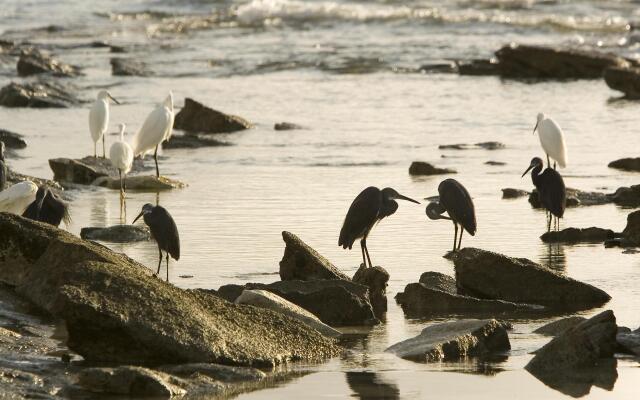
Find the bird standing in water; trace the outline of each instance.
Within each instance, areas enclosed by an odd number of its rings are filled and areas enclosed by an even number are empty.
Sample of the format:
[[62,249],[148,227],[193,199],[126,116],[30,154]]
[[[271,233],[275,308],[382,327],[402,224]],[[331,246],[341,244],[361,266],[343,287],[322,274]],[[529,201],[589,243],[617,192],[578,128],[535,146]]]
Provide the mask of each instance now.
[[110,147],[110,159],[113,166],[118,169],[120,180],[120,193],[122,198],[124,198],[126,187],[126,176],[132,167],[134,157],[133,150],[129,144],[124,140],[125,124],[119,124],[119,141],[117,141]]
[[41,185],[37,190],[35,199],[27,208],[22,215],[23,217],[42,222],[58,227],[63,220],[67,226],[70,224],[70,218],[67,204],[63,201],[45,185]]
[[134,224],[141,216],[149,228],[152,236],[156,241],[158,246],[159,254],[158,268],[156,274],[159,274],[163,256],[162,252],[166,252],[166,259],[167,271],[166,280],[169,281],[169,256],[178,261],[180,257],[180,242],[178,230],[174,220],[167,210],[161,206],[157,206],[147,203],[142,207],[142,211],[133,221]]
[[549,167],[541,173],[544,164],[541,158],[536,157],[531,160],[530,166],[522,175],[523,178],[531,169],[531,176],[533,183],[537,190],[540,202],[548,212],[547,222],[548,232],[551,231],[551,225],[553,217],[556,217],[556,224],[553,226],[559,228],[559,219],[563,217],[566,206],[566,188],[562,176],[555,170]]
[[345,249],[347,248],[351,249],[355,240],[360,239],[364,267],[367,267],[367,259],[369,267],[373,267],[366,244],[366,240],[371,230],[375,224],[384,218],[394,214],[398,208],[398,203],[393,199],[401,199],[419,204],[419,202],[400,194],[395,190],[391,188],[385,188],[381,190],[376,187],[368,187],[361,192],[352,203],[345,218],[340,234],[338,244]]
[[542,148],[547,156],[548,167],[551,168],[549,157],[554,160],[554,165],[553,169],[556,169],[556,161],[561,168],[565,168],[568,160],[566,147],[563,132],[559,125],[552,119],[539,112],[537,116],[537,122],[532,133],[535,133],[537,129]]
[[162,104],[159,105],[148,115],[139,131],[133,138],[132,145],[135,155],[144,155],[153,150],[157,177],[160,177],[157,157],[158,149],[162,142],[171,138],[174,119],[173,95],[171,91]]
[[[473,237],[477,230],[477,225],[474,204],[470,195],[464,186],[454,179],[446,179],[440,183],[438,187],[439,197],[439,202],[432,202],[427,206],[426,211],[427,216],[433,220],[441,219],[452,220],[455,229],[454,236],[453,251],[460,250],[462,236],[465,229]],[[458,240],[458,225],[460,225],[460,235]],[[446,211],[450,217],[441,215]]]
[[89,114],[89,123],[90,131],[94,144],[94,157],[97,157],[97,143],[102,137],[103,147],[103,158],[106,158],[105,135],[108,128],[109,120],[109,101],[112,100],[115,104],[120,104],[107,90],[101,90],[98,94],[96,99],[91,108]]

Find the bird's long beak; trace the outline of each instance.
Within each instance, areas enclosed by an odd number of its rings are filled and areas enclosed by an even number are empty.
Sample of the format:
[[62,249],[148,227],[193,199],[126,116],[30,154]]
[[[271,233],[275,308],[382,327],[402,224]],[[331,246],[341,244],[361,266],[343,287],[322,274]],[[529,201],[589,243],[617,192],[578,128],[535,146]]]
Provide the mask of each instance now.
[[133,220],[132,225],[135,224],[135,223],[140,217],[144,215],[144,211],[141,211],[139,215],[138,213],[138,216]]
[[530,165],[527,169],[522,175],[521,178],[525,176],[534,166],[535,165]]
[[407,201],[414,202],[412,203],[420,204],[419,202],[415,200],[408,197],[404,196],[400,194],[399,193],[396,197],[397,199],[401,199]]
[[536,122],[536,124],[533,130],[532,134],[535,134],[535,132],[537,129],[539,122]]
[[120,105],[121,103],[112,96],[109,93],[109,98],[116,104]]

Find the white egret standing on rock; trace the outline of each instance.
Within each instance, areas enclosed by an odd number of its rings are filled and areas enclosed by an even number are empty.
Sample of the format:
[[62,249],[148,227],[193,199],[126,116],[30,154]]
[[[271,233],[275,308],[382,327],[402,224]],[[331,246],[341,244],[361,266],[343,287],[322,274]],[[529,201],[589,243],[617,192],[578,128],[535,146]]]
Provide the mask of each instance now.
[[89,123],[90,131],[94,144],[94,157],[97,157],[97,143],[102,137],[103,145],[103,158],[106,158],[105,140],[104,136],[107,130],[109,121],[109,100],[111,100],[117,104],[121,104],[114,98],[113,98],[109,92],[105,90],[101,90],[98,94],[96,99],[91,108],[89,114]]
[[118,169],[120,180],[120,193],[123,198],[126,190],[126,176],[132,167],[134,156],[133,148],[124,139],[124,134],[126,126],[125,124],[119,124],[120,136],[119,140],[112,144],[110,151],[110,159],[113,166]]
[[556,168],[555,163],[556,161],[561,168],[565,168],[568,160],[563,131],[555,121],[549,117],[547,117],[542,113],[537,114],[537,122],[533,131],[534,135],[537,129],[540,141],[540,142],[543,149],[547,155],[548,166],[551,167],[549,158],[554,159],[554,169]]
[[162,104],[160,104],[148,115],[141,128],[133,139],[133,143],[134,154],[143,156],[147,153],[153,150],[157,177],[160,177],[157,156],[158,148],[164,140],[169,140],[172,134],[172,130],[174,121],[173,96],[171,90],[169,94]]
[[38,189],[37,185],[30,181],[24,181],[15,184],[0,193],[0,212],[7,212],[19,215],[22,215],[28,206],[35,200]]

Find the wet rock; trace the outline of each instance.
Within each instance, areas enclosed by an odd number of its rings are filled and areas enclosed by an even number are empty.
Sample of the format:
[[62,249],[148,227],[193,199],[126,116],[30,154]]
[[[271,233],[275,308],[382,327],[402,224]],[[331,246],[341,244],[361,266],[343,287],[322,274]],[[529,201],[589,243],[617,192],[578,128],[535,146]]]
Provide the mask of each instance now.
[[501,189],[503,194],[502,197],[504,199],[513,199],[523,197],[525,196],[529,196],[530,194],[529,192],[524,190],[511,188],[503,188],[505,189]]
[[89,368],[82,371],[79,376],[79,385],[91,392],[97,393],[126,395],[146,397],[155,397],[168,398],[174,396],[184,395],[186,392],[181,388],[171,384],[169,376],[163,373],[145,368],[132,366],[122,366],[114,368]]
[[59,192],[59,191],[63,190],[62,186],[56,181],[25,175],[12,170],[8,168],[7,181],[8,183],[13,184],[24,181],[30,181],[34,183],[39,186],[45,185],[49,187],[54,189]]
[[609,67],[604,72],[604,79],[607,85],[612,89],[624,93],[625,97],[629,99],[640,99],[640,68],[636,67]]
[[175,116],[174,128],[190,132],[215,133],[228,133],[248,129],[254,127],[251,123],[240,117],[226,114],[210,108],[190,98],[186,98],[184,106]]
[[292,280],[275,282],[270,284],[250,283],[243,286],[235,285],[225,285],[219,288],[218,294],[230,301],[236,300],[232,297],[241,293],[240,289],[261,290],[267,290],[303,308],[318,317],[322,322],[331,326],[351,326],[374,325],[379,322],[369,301],[368,288],[363,285],[343,280],[332,279],[328,280],[298,281]]
[[543,46],[510,44],[499,49],[495,54],[498,60],[500,75],[504,77],[519,78],[576,79],[592,79],[602,77],[605,70],[610,67],[620,67],[630,65],[627,61],[620,57],[610,54],[593,51],[586,51],[575,49],[565,49]]
[[444,61],[442,62],[435,62],[427,64],[423,64],[418,68],[419,72],[426,73],[458,73],[458,67],[454,61]]
[[481,76],[492,75],[498,75],[500,71],[498,63],[496,59],[474,59],[472,60],[462,60],[456,62],[458,73],[461,75]]
[[205,147],[230,146],[231,143],[210,138],[202,137],[195,134],[186,134],[184,135],[172,135],[169,141],[163,141],[162,146],[163,149],[181,149],[185,148],[189,149]]
[[577,243],[581,242],[594,243],[603,242],[609,239],[614,239],[615,234],[612,230],[595,227],[583,228],[566,228],[561,231],[546,232],[541,236],[541,240],[546,243]]
[[440,168],[436,167],[431,164],[426,162],[414,161],[411,165],[409,169],[409,175],[432,175],[449,174],[458,173],[455,170],[446,168]]
[[283,230],[282,235],[286,245],[283,257],[279,264],[280,266],[280,276],[282,280],[308,280],[331,279],[340,279],[350,281],[349,277],[340,271],[329,261],[295,235]]
[[640,172],[640,157],[636,158],[625,158],[613,161],[608,164],[608,167],[622,170]]
[[278,131],[289,130],[295,130],[304,129],[303,127],[297,124],[289,122],[279,122],[274,125],[274,130]]
[[[611,196],[607,194],[599,192],[587,192],[572,188],[566,188],[567,198],[567,207],[585,206],[589,206],[607,204],[612,202]],[[529,196],[529,202],[533,208],[541,208],[542,206],[539,199],[537,189],[533,189]]]
[[153,75],[152,73],[148,68],[145,63],[136,60],[124,58],[111,58],[110,62],[112,69],[112,76],[130,76],[147,77]]
[[386,291],[387,285],[390,275],[385,269],[379,266],[367,267],[362,263],[354,275],[352,279],[353,282],[361,284],[369,288],[369,299],[374,311],[376,317],[381,318],[387,310],[387,300]]
[[62,230],[6,213],[0,213],[0,280],[14,286],[17,293],[54,317],[65,320],[68,336],[68,346],[90,362],[143,363],[219,363],[229,365],[271,366],[292,360],[317,360],[336,355],[339,351],[332,341],[296,320],[268,310],[233,304],[207,293],[180,289],[155,277],[150,270],[124,255],[117,254],[103,246],[82,240]]
[[[58,158],[49,160],[49,164],[54,174],[54,180],[62,182],[89,185],[93,184],[98,178],[110,176],[114,177],[118,177],[118,171],[114,168],[109,159],[98,157],[88,156],[81,159]],[[135,158],[131,172],[139,172],[149,168],[144,167],[143,161]],[[130,176],[127,180],[128,187]],[[118,190],[119,188],[119,180],[118,182]]]
[[621,206],[628,207],[636,207],[640,206],[640,185],[633,185],[629,187],[622,187],[617,189],[611,196],[612,201],[616,204]]
[[[158,177],[154,175],[134,175],[132,176],[127,176],[126,183],[127,190],[146,191],[154,192],[158,191],[185,188],[187,185],[184,183],[174,179],[162,176]],[[104,187],[115,190],[120,190],[120,179],[117,177],[113,177],[101,176],[91,183],[93,185]]]
[[633,354],[640,357],[640,328],[634,331],[624,331],[622,332],[618,331],[616,335],[616,340],[621,350],[629,354]]
[[193,363],[189,364],[168,365],[157,368],[166,373],[179,376],[184,378],[188,378],[196,375],[205,376],[225,383],[234,382],[238,382],[261,381],[266,377],[265,373],[256,368],[227,366],[218,364],[200,363]]
[[627,216],[627,224],[625,228],[622,233],[625,238],[633,245],[640,245],[640,211],[634,211]]
[[540,312],[545,309],[540,306],[520,304],[499,300],[489,300],[458,294],[455,280],[451,277],[437,272],[424,272],[420,278],[420,282],[408,284],[403,292],[397,294],[396,299],[408,317],[415,318],[439,315],[462,314],[475,314]]
[[316,330],[325,336],[334,337],[340,336],[340,332],[323,323],[318,317],[306,310],[282,298],[277,295],[266,290],[258,290],[260,289],[251,290],[245,289],[235,300],[235,304],[248,304],[256,307],[265,308],[289,316],[302,322],[306,325]]
[[417,336],[395,344],[385,350],[402,358],[414,361],[427,362],[454,360],[461,358],[481,356],[495,352],[501,352],[510,350],[510,344],[507,332],[504,325],[494,319],[486,320],[465,319],[433,325],[426,328]]
[[552,322],[542,326],[533,331],[533,333],[549,336],[557,336],[563,333],[568,329],[572,328],[586,320],[586,318],[579,316],[570,316],[572,317],[563,318]]
[[610,300],[610,296],[603,291],[593,286],[567,277],[525,258],[512,258],[496,253],[474,248],[463,248],[453,258],[454,262],[458,289],[465,294],[480,298],[493,299],[499,299],[519,303],[536,304],[559,310],[583,310],[603,305]]
[[24,140],[22,135],[4,129],[0,129],[0,141],[4,142],[6,148],[11,149],[21,149],[26,148],[27,144]]
[[507,164],[505,162],[493,161],[488,161],[484,163],[485,165],[496,166],[503,166]]
[[83,227],[81,230],[80,235],[82,239],[118,243],[124,243],[150,240],[151,236],[148,227],[141,225],[115,225],[108,227]]
[[53,108],[68,108],[80,104],[80,100],[67,89],[61,85],[50,82],[18,83],[12,82],[0,89],[0,106],[9,107]]
[[463,143],[455,144],[439,145],[438,148],[442,150],[470,150],[477,149],[494,150],[503,149],[507,147],[502,143],[494,141],[490,141],[488,142],[483,142],[472,144],[465,144]]
[[59,61],[34,49],[34,50],[22,52],[17,63],[17,71],[19,76],[27,76],[46,73],[60,77],[71,77],[79,75],[79,68],[74,66],[69,65]]

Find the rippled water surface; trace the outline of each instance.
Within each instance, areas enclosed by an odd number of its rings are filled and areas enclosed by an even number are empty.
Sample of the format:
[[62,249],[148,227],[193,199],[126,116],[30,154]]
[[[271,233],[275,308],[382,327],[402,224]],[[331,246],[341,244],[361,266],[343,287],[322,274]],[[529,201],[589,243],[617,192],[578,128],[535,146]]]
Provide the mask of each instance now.
[[[192,97],[218,109],[243,116],[257,124],[254,129],[221,137],[234,146],[165,151],[160,162],[161,173],[188,183],[187,189],[159,193],[128,193],[126,222],[131,222],[144,203],[158,200],[174,215],[182,240],[182,260],[171,263],[170,280],[179,286],[215,288],[228,283],[275,281],[284,246],[280,231],[291,230],[350,275],[360,263],[360,252],[339,249],[337,239],[342,220],[353,198],[367,185],[392,186],[405,195],[419,199],[435,195],[441,177],[411,178],[406,171],[414,159],[458,170],[456,177],[474,197],[479,228],[476,238],[465,235],[462,243],[533,260],[606,290],[613,298],[604,308],[614,310],[620,326],[640,326],[640,261],[637,255],[597,245],[545,245],[538,238],[545,228],[545,213],[532,209],[525,199],[501,200],[501,187],[531,188],[530,177],[520,178],[533,156],[542,156],[537,137],[531,134],[537,111],[552,115],[566,131],[570,165],[563,172],[568,187],[609,192],[638,182],[638,175],[606,168],[610,160],[639,154],[638,104],[620,100],[601,80],[527,83],[501,80],[497,78],[416,73],[420,65],[450,59],[486,57],[506,42],[552,43],[602,49],[634,57],[638,52],[630,26],[640,15],[637,1],[420,1],[332,2],[281,0],[245,1],[143,1],[98,3],[73,0],[27,2],[4,0],[0,16],[2,37],[48,45],[58,58],[84,67],[85,76],[71,79],[83,98],[92,99],[98,86],[105,86],[125,104],[111,108],[111,129],[125,121],[131,134],[140,126],[145,114],[172,89],[180,108],[184,97]],[[443,398],[512,396],[529,399],[565,397],[521,369],[546,339],[529,332],[549,320],[515,320],[510,354],[497,360],[428,365],[411,363],[382,352],[387,346],[414,335],[433,320],[406,320],[392,297],[428,269],[453,274],[453,265],[441,256],[451,247],[452,228],[448,222],[427,220],[423,206],[402,202],[397,213],[377,226],[367,242],[374,262],[390,271],[388,321],[348,343],[352,353],[322,365],[296,366],[303,376],[239,398],[281,398],[295,395],[310,398]],[[0,127],[25,134],[30,147],[8,155],[10,165],[21,172],[51,178],[47,158],[82,157],[93,151],[87,128],[88,106],[66,110],[0,109]],[[68,230],[77,234],[82,227],[121,223],[118,192],[98,188],[68,191],[73,221]],[[606,205],[568,209],[561,227],[599,226],[621,231],[631,210]],[[111,77],[108,50],[76,46],[100,39],[128,48],[126,56],[146,61],[155,74],[152,78]],[[590,390],[593,398],[637,398],[638,362],[619,359],[615,384]],[[154,269],[158,257],[154,242],[111,246]],[[505,142],[505,150],[438,150],[439,144],[491,141]],[[0,57],[0,85],[16,79],[13,62]],[[291,121],[306,127],[296,131],[273,131],[274,122]],[[487,161],[504,161],[504,166],[485,165]]]

